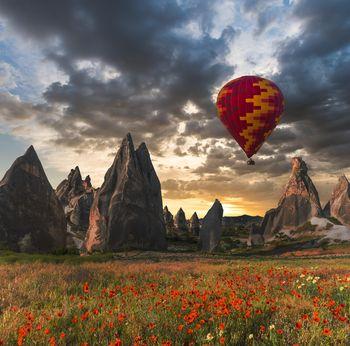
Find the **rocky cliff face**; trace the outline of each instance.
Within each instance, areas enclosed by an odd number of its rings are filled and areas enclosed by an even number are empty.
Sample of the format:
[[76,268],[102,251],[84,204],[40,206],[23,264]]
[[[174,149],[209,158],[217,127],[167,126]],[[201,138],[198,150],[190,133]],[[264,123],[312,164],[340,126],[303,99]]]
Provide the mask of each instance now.
[[202,227],[200,233],[200,247],[202,251],[207,252],[213,252],[218,246],[220,242],[221,236],[223,209],[220,201],[216,199],[214,203],[205,216],[202,222]]
[[169,210],[167,206],[165,206],[163,212],[164,219],[165,223],[166,231],[167,233],[171,233],[175,230],[174,219],[172,214]]
[[276,209],[272,209],[266,213],[261,225],[262,232],[264,236],[265,241],[269,241],[273,239],[276,234],[283,228],[294,228],[303,224],[313,216],[320,217],[324,215],[320,203],[318,193],[312,181],[307,173],[308,169],[305,162],[299,157],[294,157],[291,162],[292,173]]
[[84,191],[83,183],[80,171],[78,166],[71,170],[68,176],[68,177],[61,182],[56,189],[56,194],[59,199],[61,203],[64,207],[69,204],[69,201],[74,197],[79,195],[83,193]]
[[147,249],[166,249],[165,230],[160,183],[152,164],[148,150],[143,142],[135,152],[130,133],[123,141],[112,165],[107,172],[103,184],[96,194],[90,213],[90,223],[84,246],[88,252],[95,251],[116,250],[128,247]]
[[337,184],[334,189],[330,200],[327,204],[325,208],[325,212],[330,216],[334,217],[338,220],[345,225],[350,226],[350,184],[348,180],[344,174],[339,179]]
[[56,195],[49,182],[39,159],[32,145],[24,155],[16,159],[0,183],[0,242],[6,247],[16,251],[35,252],[48,252],[65,248],[66,240],[66,223],[63,209]]
[[174,222],[176,230],[177,231],[181,233],[185,233],[188,232],[188,227],[186,217],[184,212],[182,208],[180,208],[175,216]]
[[70,248],[75,248],[80,249],[83,243],[89,224],[89,217],[94,195],[94,191],[92,187],[90,177],[88,176],[83,180],[78,166],[69,173],[68,178],[62,181],[56,189],[56,193],[64,209],[67,222],[67,246]]
[[198,216],[196,212],[194,212],[194,213],[190,219],[189,221],[190,229],[190,233],[194,235],[198,236],[200,231],[200,224]]

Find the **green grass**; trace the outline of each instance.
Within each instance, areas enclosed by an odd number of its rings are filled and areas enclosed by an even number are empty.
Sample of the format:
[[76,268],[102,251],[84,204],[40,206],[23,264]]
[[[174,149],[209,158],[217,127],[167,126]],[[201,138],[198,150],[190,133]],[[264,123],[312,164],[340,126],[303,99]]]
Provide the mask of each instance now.
[[20,253],[8,251],[0,251],[0,264],[23,263],[31,263],[35,262],[46,263],[55,263],[80,264],[88,262],[94,262],[98,263],[110,261],[115,259],[116,255],[112,253],[98,253],[88,256],[80,256],[76,254],[64,254],[60,255],[54,254],[38,254]]
[[350,243],[330,244],[324,244],[322,247],[316,248],[306,246],[313,238],[311,238],[277,242],[264,246],[250,248],[244,247],[234,247],[229,250],[222,247],[216,252],[212,254],[206,254],[197,251],[197,245],[192,243],[188,244],[183,242],[170,242],[168,251],[164,252],[138,251],[136,250],[125,252],[126,251],[114,253],[110,252],[104,253],[96,253],[86,256],[80,256],[77,254],[34,254],[22,253],[0,250],[0,264],[31,263],[37,262],[42,263],[67,264],[78,265],[86,263],[101,263],[121,260],[136,261],[141,261],[145,260],[157,262],[164,259],[179,260],[183,260],[187,261],[193,257],[204,258],[226,259],[224,260],[250,258],[265,259],[274,258],[286,254],[293,259],[293,252],[303,250],[307,256],[310,249],[318,252],[311,254],[314,257],[326,255],[330,257],[335,257],[339,255],[350,258]]

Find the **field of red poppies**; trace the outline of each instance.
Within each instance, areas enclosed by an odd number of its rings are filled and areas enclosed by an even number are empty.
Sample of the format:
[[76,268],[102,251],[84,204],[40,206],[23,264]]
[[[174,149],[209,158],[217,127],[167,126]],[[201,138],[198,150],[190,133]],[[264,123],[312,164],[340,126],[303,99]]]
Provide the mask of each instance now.
[[350,259],[244,260],[202,259],[166,261],[155,263],[142,261],[118,260],[101,263],[59,264],[37,263],[0,265],[0,345],[314,345],[350,345]]

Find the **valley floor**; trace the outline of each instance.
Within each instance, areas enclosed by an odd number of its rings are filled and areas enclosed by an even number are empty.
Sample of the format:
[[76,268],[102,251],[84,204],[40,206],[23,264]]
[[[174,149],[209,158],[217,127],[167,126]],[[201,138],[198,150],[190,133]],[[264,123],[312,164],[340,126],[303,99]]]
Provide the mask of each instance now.
[[203,255],[199,253],[172,253],[134,252],[81,257],[74,255],[57,256],[41,255],[29,255],[6,253],[0,255],[0,345],[264,345],[350,345],[350,257],[347,251],[332,251],[328,248],[328,254],[303,253],[304,257],[297,253],[288,253],[281,259],[257,252],[245,257],[241,254],[229,254]]

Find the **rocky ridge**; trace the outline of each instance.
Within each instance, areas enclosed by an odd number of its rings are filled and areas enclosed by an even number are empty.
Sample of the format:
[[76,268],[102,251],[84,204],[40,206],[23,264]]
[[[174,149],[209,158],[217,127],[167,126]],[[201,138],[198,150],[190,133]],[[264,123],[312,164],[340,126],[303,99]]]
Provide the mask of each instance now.
[[306,164],[301,157],[294,157],[291,161],[292,172],[289,180],[279,201],[277,208],[269,210],[265,215],[261,225],[261,232],[263,235],[265,242],[272,241],[278,232],[285,228],[294,228],[300,226],[313,217],[321,217],[324,215],[321,206],[317,190],[308,174],[308,169]]
[[222,227],[221,227],[223,212],[223,208],[219,200],[217,198],[214,203],[205,216],[202,221],[202,227],[200,233],[200,247],[201,251],[208,252],[212,252],[216,250],[220,242],[221,236]]
[[340,221],[344,225],[350,226],[350,184],[348,180],[344,174],[339,179],[336,185],[333,190],[332,195],[329,201],[326,205],[324,210],[326,215],[329,216],[334,217]]
[[94,189],[92,188],[90,176],[87,176],[83,181],[82,179],[79,167],[78,166],[71,170],[67,178],[60,183],[56,189],[56,193],[64,209],[67,222],[67,247],[81,249],[87,231],[89,226],[89,216],[94,196]]
[[23,156],[16,159],[1,181],[0,184],[0,241],[4,247],[15,251],[32,252],[47,252],[63,250],[66,244],[66,222],[63,209],[52,187],[47,178],[41,163],[33,146],[30,146]]
[[173,232],[174,232],[175,228],[173,215],[172,214],[169,210],[167,206],[165,206],[163,210],[164,222],[165,222],[166,232],[169,234]]
[[189,230],[192,235],[199,236],[200,230],[200,221],[196,212],[194,212],[189,221]]
[[185,213],[182,208],[180,208],[175,216],[174,221],[175,228],[177,232],[182,233],[187,233],[188,231],[188,224],[186,218]]

